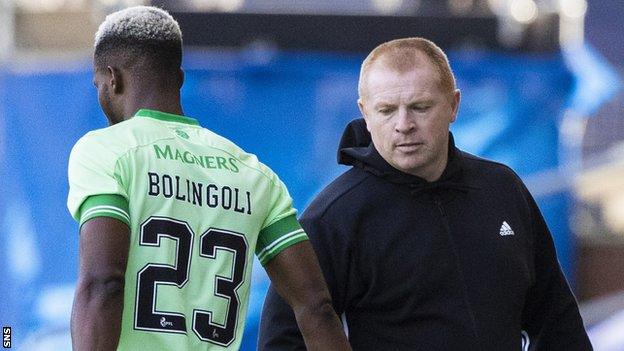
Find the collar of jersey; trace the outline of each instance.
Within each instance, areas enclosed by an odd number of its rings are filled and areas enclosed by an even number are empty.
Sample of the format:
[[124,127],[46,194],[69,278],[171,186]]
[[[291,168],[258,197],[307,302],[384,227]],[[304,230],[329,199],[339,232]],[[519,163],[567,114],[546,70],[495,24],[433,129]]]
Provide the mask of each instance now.
[[145,109],[141,109],[136,112],[135,117],[147,117],[170,122],[175,122],[188,124],[195,125],[199,125],[198,121],[192,118],[163,112],[154,110]]

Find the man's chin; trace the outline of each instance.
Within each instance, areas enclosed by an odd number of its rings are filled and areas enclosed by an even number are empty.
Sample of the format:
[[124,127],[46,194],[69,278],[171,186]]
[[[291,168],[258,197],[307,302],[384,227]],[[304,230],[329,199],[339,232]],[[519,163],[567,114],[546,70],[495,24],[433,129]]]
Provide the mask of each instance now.
[[395,163],[394,167],[403,172],[408,174],[417,175],[422,168],[423,166],[422,162],[413,162],[406,161],[408,162],[401,162]]

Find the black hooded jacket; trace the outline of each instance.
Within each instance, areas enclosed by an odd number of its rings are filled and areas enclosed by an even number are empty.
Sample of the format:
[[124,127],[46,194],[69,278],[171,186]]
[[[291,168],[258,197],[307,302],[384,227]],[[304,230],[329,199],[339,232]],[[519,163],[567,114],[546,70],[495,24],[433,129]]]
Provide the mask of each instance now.
[[[393,168],[375,151],[363,120],[350,122],[342,138],[338,156],[339,163],[353,166],[324,189],[302,215],[300,220],[316,252],[331,294],[335,311],[343,318],[353,350],[493,350],[592,350],[579,313],[577,304],[560,269],[550,233],[534,200],[516,174],[506,166],[470,155],[456,148],[451,135],[448,164],[440,179],[431,183]],[[260,327],[259,350],[306,350],[292,311],[271,286],[266,299]]]

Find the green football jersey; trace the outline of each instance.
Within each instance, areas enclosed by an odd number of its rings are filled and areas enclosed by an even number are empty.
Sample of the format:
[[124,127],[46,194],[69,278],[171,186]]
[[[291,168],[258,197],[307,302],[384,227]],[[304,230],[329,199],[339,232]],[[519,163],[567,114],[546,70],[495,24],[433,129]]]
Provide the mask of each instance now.
[[119,350],[237,350],[241,342],[246,316],[254,252],[264,265],[285,248],[308,238],[296,219],[296,213],[286,187],[273,172],[253,155],[245,152],[228,140],[200,126],[195,119],[149,110],[139,110],[134,118],[110,127],[90,132],[78,141],[71,153],[68,172],[69,184],[68,207],[72,215],[81,225],[88,220],[100,216],[113,217],[127,224],[131,230],[130,246],[125,281],[124,304]]

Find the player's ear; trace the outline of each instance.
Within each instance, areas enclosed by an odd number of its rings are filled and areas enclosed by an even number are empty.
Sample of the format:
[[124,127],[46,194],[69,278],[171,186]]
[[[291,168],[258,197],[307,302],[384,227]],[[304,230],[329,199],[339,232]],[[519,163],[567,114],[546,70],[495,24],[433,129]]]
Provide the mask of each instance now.
[[110,66],[107,66],[108,79],[108,83],[111,87],[111,91],[116,94],[119,94],[123,92],[123,79],[121,71],[118,68]]
[[181,89],[183,85],[184,81],[185,73],[183,69],[181,68],[179,68],[178,71],[177,76],[178,74],[178,89]]

